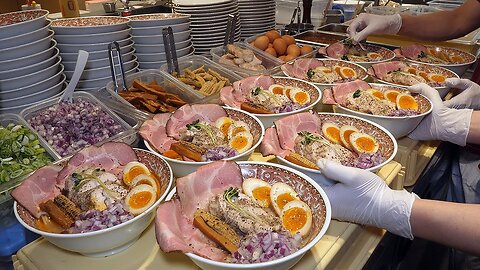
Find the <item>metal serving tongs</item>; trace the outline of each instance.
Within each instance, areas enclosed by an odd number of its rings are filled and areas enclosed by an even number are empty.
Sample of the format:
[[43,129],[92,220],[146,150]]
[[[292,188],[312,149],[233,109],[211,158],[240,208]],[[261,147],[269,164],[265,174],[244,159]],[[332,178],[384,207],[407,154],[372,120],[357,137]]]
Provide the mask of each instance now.
[[226,54],[227,52],[227,46],[228,44],[232,44],[234,41],[234,36],[236,27],[237,17],[236,15],[229,14],[228,17],[226,34],[225,35],[223,46],[223,53]]
[[[112,77],[112,78],[114,85],[114,90],[118,95],[119,87],[117,80],[117,77],[114,58],[114,49],[117,55],[116,55],[118,60],[121,73],[122,83],[123,81],[123,87],[127,87],[127,86],[124,69],[123,64],[123,62],[120,49],[118,42],[114,41],[108,45],[108,52],[109,58]],[[114,48],[112,48],[113,44]]]
[[294,32],[294,28],[293,30],[295,19],[297,19],[297,33],[301,32],[300,31],[301,15],[300,1],[297,2],[297,7],[295,8],[293,13],[291,19],[289,26],[289,29],[288,29],[290,33],[288,34],[293,34]]
[[349,42],[356,45],[357,43],[363,51],[368,52],[368,51],[365,47],[365,45],[361,42],[355,42],[352,37],[348,37],[340,41],[343,43],[345,42]]
[[175,43],[172,29],[169,25],[169,27],[165,28],[162,29],[163,39],[164,44],[167,63],[169,73],[172,74],[173,72],[180,73],[180,70],[178,65],[178,61],[176,53]]

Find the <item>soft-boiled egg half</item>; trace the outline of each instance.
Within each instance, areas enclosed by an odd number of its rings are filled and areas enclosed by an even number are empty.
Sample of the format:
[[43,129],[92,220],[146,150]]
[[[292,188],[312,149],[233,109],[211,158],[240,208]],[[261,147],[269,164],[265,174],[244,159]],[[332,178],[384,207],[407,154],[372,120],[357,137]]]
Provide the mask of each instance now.
[[354,132],[349,137],[353,150],[359,154],[365,153],[366,154],[373,154],[377,152],[379,148],[379,145],[375,138],[365,133],[358,132]]
[[412,110],[417,111],[418,109],[418,104],[414,97],[408,94],[399,94],[397,97],[396,101],[396,105],[398,109]]
[[294,200],[287,203],[282,210],[281,217],[282,226],[292,234],[292,235],[298,233],[303,237],[307,235],[310,231],[312,226],[312,213],[310,207],[305,203],[299,200]]
[[353,149],[353,148],[350,142],[350,135],[355,132],[358,132],[358,130],[356,127],[349,125],[345,125],[340,128],[340,139],[342,143],[345,147],[349,149]]
[[238,134],[238,133],[245,132],[250,132],[250,128],[249,128],[248,124],[242,121],[237,121],[233,122],[228,129],[228,138],[232,138]]
[[230,127],[234,122],[234,120],[229,117],[221,117],[215,121],[215,125],[226,137],[228,134],[228,132]]
[[159,188],[155,179],[150,175],[140,174],[131,181],[131,186],[134,187],[143,184],[147,184],[153,187],[156,193],[158,192],[158,188]]
[[279,94],[281,95],[285,94],[285,87],[281,85],[277,84],[275,84],[271,85],[268,89],[271,93],[275,94]]
[[276,213],[280,216],[285,205],[290,202],[294,200],[299,200],[299,199],[298,195],[292,187],[287,184],[279,182],[272,185],[270,192],[271,203]]
[[156,193],[155,189],[151,186],[147,184],[141,184],[132,188],[125,198],[125,204],[130,212],[134,215],[138,215],[142,213],[156,202]]
[[271,189],[271,185],[264,181],[256,178],[248,178],[243,181],[242,186],[243,192],[250,197],[261,206],[264,207],[269,207],[271,203],[270,194]]
[[401,93],[395,90],[386,90],[384,93],[385,98],[389,101],[393,103],[396,103],[397,96]]
[[428,80],[432,82],[440,83],[444,83],[446,79],[446,76],[445,76],[441,74],[437,74],[431,73],[429,74],[428,75]]
[[367,58],[370,60],[376,61],[378,60],[382,60],[383,56],[381,54],[374,52],[371,52],[367,53]]
[[339,73],[341,77],[345,79],[356,78],[357,76],[357,74],[355,70],[349,67],[341,67]]
[[254,141],[252,134],[249,132],[241,132],[239,133],[238,133],[230,139],[229,144],[230,147],[234,149],[239,153],[243,153],[247,151],[251,148],[253,144],[253,139]]
[[383,92],[377,89],[371,88],[373,89],[370,89],[366,90],[366,92],[372,95],[377,98],[382,100],[385,99],[385,96]]
[[310,103],[310,96],[308,92],[298,88],[292,88],[289,93],[289,97],[293,102],[298,104],[303,105]]
[[340,135],[340,129],[336,124],[327,122],[322,125],[322,132],[324,137],[328,140],[333,143],[339,144],[341,142]]
[[130,187],[131,185],[132,180],[139,175],[143,174],[147,175],[151,174],[148,168],[142,163],[136,161],[132,161],[125,165],[123,172],[123,180],[124,184]]

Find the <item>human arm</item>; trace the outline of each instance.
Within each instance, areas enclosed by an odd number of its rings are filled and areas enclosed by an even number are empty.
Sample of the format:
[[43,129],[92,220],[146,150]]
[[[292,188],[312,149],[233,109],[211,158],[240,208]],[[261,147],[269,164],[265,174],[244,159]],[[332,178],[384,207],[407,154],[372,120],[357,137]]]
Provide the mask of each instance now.
[[467,140],[468,143],[476,144],[480,144],[480,111],[474,111],[472,114],[470,126],[468,135]]
[[415,236],[440,243],[480,255],[480,227],[477,222],[480,218],[480,205],[459,204],[455,203],[426,200],[419,198],[405,190],[391,190],[381,178],[374,174],[365,170],[344,166],[329,160],[322,159],[316,163],[324,175],[328,178],[337,182],[332,186],[324,187],[326,193],[332,207],[332,218],[383,228],[395,234],[411,239]]

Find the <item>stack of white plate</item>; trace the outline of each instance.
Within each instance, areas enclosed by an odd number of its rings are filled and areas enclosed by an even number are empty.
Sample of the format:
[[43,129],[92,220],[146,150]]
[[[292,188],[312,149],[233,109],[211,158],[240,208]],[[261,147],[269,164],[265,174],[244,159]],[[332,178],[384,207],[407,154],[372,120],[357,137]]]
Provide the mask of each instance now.
[[238,0],[239,9],[241,22],[242,22],[241,29],[241,38],[244,39],[248,37],[263,33],[270,30],[274,28],[276,23],[275,16],[276,13],[275,0]]
[[56,47],[56,42],[52,39],[53,33],[49,28],[51,22],[46,19],[49,11],[43,10],[33,10],[18,12],[0,14],[0,114],[9,112],[16,113],[27,107],[49,98],[60,95],[65,86],[64,84],[65,78],[58,49]]
[[166,64],[166,57],[162,31],[166,27],[170,26],[173,32],[177,57],[181,57],[193,54],[194,50],[191,40],[190,19],[190,15],[186,14],[170,13],[160,13],[156,14],[152,14],[129,16],[132,36],[135,43],[136,55],[138,59],[140,69],[159,69],[161,65]]
[[[89,91],[103,87],[112,80],[109,57],[108,59],[108,45],[116,40],[119,44],[124,64],[124,69],[126,73],[132,73],[137,71],[138,67],[137,59],[135,55],[134,43],[130,34],[129,19],[120,17],[100,16],[95,17],[88,17],[64,19],[56,20],[52,22],[51,27],[55,32],[54,39],[58,42],[57,46],[60,51],[62,62],[65,67],[65,74],[68,81],[73,74],[79,50],[84,50],[89,52],[87,64],[80,80],[77,86],[77,90]],[[117,75],[121,70],[116,65]],[[115,63],[119,63],[118,62],[115,56]]]
[[[173,0],[176,5],[175,10],[177,12],[191,15],[192,42],[195,49],[195,54],[206,54],[213,48],[222,45],[225,37],[228,19],[228,15],[230,14],[239,16],[238,4],[237,0]],[[234,41],[239,41],[240,39],[242,21],[238,20],[235,30]]]

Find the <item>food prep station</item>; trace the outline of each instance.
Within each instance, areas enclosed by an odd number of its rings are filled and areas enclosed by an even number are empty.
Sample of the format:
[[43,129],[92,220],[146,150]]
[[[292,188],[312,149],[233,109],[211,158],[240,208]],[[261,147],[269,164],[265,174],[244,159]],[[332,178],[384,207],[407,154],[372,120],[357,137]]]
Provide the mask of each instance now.
[[[159,155],[164,154],[138,133],[142,124],[158,113],[172,111],[184,104],[229,104],[221,98],[221,88],[250,76],[266,75],[280,82],[299,80],[285,71],[284,66],[317,57],[325,59],[317,50],[345,40],[346,24],[325,24],[315,29],[292,34],[285,47],[281,44],[257,44],[257,40],[276,26],[278,37],[289,30],[282,25],[275,25],[271,10],[275,8],[275,1],[258,0],[252,1],[234,1],[198,0],[198,4],[178,0],[176,11],[187,15],[152,14],[127,17],[111,17],[116,23],[97,24],[108,17],[84,17],[71,26],[70,20],[47,20],[48,11],[19,23],[5,26],[6,30],[24,37],[40,32],[35,38],[42,41],[38,50],[23,44],[21,39],[14,40],[2,35],[0,25],[0,98],[0,123],[5,126],[11,123],[23,125],[34,133],[52,161],[64,160],[84,147],[79,145],[72,153],[62,149],[56,141],[38,127],[43,125],[41,117],[48,107],[56,106],[73,72],[78,48],[88,50],[91,56],[73,98],[96,104],[119,128],[115,134],[92,142],[99,145],[111,141],[124,142],[134,147],[146,149]],[[23,247],[12,257],[14,269],[32,270],[77,268],[138,269],[154,269],[170,267],[176,269],[197,269],[193,261],[183,253],[163,253],[155,240],[154,221],[149,226],[132,245],[122,252],[103,258],[88,257],[59,248],[42,237]],[[304,110],[313,109],[320,112],[344,113],[355,116],[381,130],[391,138],[393,154],[385,159],[374,171],[393,188],[398,189],[413,185],[433,155],[437,146],[436,142],[420,142],[404,137],[420,120],[408,123],[402,132],[370,115],[366,116],[338,105],[321,104],[320,97],[336,84],[325,84],[299,79],[318,90],[318,100]],[[328,229],[322,237],[292,269],[361,269],[386,231],[331,219]],[[420,42],[393,36],[371,36],[367,42],[368,46],[380,46],[390,51],[401,46],[414,43],[457,49],[475,55],[479,47],[480,29],[460,39],[439,43]],[[129,91],[118,90],[111,79],[106,45],[112,41],[119,41],[126,77],[125,86]],[[244,160],[285,164],[317,179],[320,184],[330,183],[311,170],[272,155],[262,155],[259,147],[254,147],[237,161]],[[179,71],[173,72],[167,63],[168,53],[163,41],[162,30],[167,25],[173,28]],[[223,46],[226,17],[230,13],[246,17],[245,28],[240,24],[232,29],[232,48]],[[26,175],[6,183],[0,183],[0,206],[12,207],[9,193],[25,179]],[[37,56],[43,66],[36,66],[37,73],[30,74],[34,81],[26,81],[29,63],[21,64],[17,61],[28,61],[28,55]],[[191,172],[192,168],[165,158],[178,178]],[[347,66],[359,73],[368,69],[373,63],[347,62]],[[283,117],[270,119],[252,111],[265,129]],[[151,101],[135,102],[135,93],[156,94]],[[246,50],[252,55],[253,63],[264,65],[260,69],[241,57]],[[458,76],[447,68],[431,71],[431,73]],[[20,46],[14,56],[8,58],[5,54],[16,46]],[[269,8],[256,11],[248,5],[264,5]],[[19,98],[14,89],[24,90],[25,96]],[[457,74],[461,77],[471,65],[473,61]],[[381,81],[369,73],[368,82]],[[16,71],[21,73],[15,80],[8,80]],[[449,98],[451,94],[445,89],[443,96]],[[93,22],[82,25],[82,19]],[[287,45],[296,45],[287,52]],[[421,106],[430,106],[427,99]],[[6,214],[11,218],[13,214],[7,210]],[[44,258],[62,258],[56,261]],[[119,68],[115,66],[116,73],[121,73]],[[169,100],[164,96],[166,90]],[[33,27],[24,27],[30,23]]]

